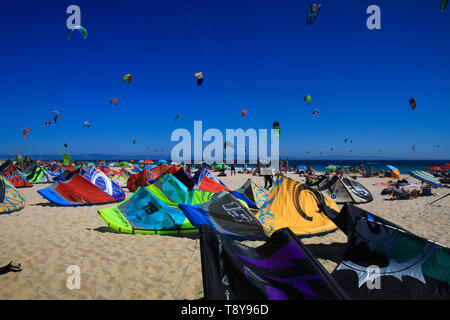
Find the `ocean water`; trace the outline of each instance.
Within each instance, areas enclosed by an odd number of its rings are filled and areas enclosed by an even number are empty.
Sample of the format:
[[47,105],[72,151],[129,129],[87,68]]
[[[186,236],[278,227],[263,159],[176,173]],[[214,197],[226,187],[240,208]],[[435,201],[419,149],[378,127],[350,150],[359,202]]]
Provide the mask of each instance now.
[[[296,167],[300,165],[310,166],[318,172],[323,172],[327,171],[326,167],[330,165],[345,166],[350,166],[359,168],[362,162],[366,171],[371,166],[373,171],[377,171],[381,169],[385,171],[389,171],[388,165],[394,166],[399,170],[401,174],[407,174],[413,170],[424,170],[429,167],[434,166],[442,166],[450,162],[449,160],[289,160],[288,165],[290,167]],[[248,165],[247,168],[256,168],[256,165]],[[241,167],[241,165],[237,165],[237,167]]]
[[315,160],[303,161],[289,160],[288,166],[304,165],[308,166],[309,165],[317,171],[322,172],[326,171],[326,167],[329,165],[348,166],[355,166],[359,169],[361,162],[367,171],[370,165],[374,171],[381,169],[385,171],[389,171],[387,165],[395,166],[399,170],[401,174],[406,174],[413,170],[424,170],[431,166],[442,166],[450,162],[450,161],[446,160],[372,160],[324,160]]
[[[450,160],[298,160],[290,159],[288,163],[289,167],[301,165],[310,166],[319,172],[325,172],[328,165],[346,166],[350,166],[359,168],[362,162],[364,165],[365,169],[368,169],[370,165],[375,172],[380,169],[389,170],[386,165],[390,165],[398,168],[401,174],[406,174],[413,170],[424,170],[431,166],[442,166],[450,162]],[[105,160],[108,162],[134,159],[135,161],[149,159],[155,161],[162,159],[165,159],[169,163],[172,161],[166,156],[154,156],[150,157],[142,156],[127,156],[109,155],[91,154],[89,155],[72,155],[72,159],[75,161],[86,161]],[[51,160],[62,161],[62,155],[33,155],[32,159]],[[10,158],[15,160],[13,156],[9,155],[1,156],[0,154],[0,159],[6,159]],[[252,164],[253,165],[247,165],[248,168],[256,168],[256,165]],[[243,166],[238,164],[235,168],[239,168]],[[282,158],[283,162],[286,159]]]

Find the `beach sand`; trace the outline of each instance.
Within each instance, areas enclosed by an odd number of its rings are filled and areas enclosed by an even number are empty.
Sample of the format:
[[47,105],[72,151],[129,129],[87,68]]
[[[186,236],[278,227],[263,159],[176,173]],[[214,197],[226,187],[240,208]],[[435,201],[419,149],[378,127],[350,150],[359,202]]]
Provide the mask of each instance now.
[[[151,235],[134,235],[117,233],[107,227],[97,213],[98,209],[108,207],[112,204],[83,207],[61,207],[53,206],[36,192],[49,184],[19,189],[26,201],[26,208],[8,215],[1,215],[0,267],[12,262],[21,265],[24,271],[0,275],[0,299],[198,299],[203,297],[202,280],[198,234],[175,236]],[[448,193],[450,189],[432,189],[437,196],[391,201],[389,196],[378,195],[384,187],[373,184],[387,181],[383,178],[366,178],[358,177],[357,181],[361,183],[372,192],[375,201],[358,206],[390,221],[418,235],[448,246],[450,245],[450,196],[432,206],[426,204]],[[340,230],[324,236],[309,238],[301,240],[320,258],[324,250],[331,250],[336,256],[319,259],[330,273],[334,268],[346,242],[346,236]],[[229,175],[220,179],[231,189],[238,189],[250,176],[257,184],[264,185],[262,177],[239,174],[233,177]],[[71,264],[80,267],[81,289],[68,289],[66,283],[71,274],[66,271]],[[257,246],[263,243],[244,241],[246,245]],[[303,181],[298,175],[288,174],[293,179]],[[413,183],[418,181],[408,176],[401,176]]]

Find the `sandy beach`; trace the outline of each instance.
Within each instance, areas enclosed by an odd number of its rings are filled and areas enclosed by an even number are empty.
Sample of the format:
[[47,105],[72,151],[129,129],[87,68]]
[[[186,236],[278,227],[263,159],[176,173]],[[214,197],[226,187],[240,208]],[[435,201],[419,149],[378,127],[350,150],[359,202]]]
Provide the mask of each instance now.
[[[203,297],[199,234],[177,236],[121,234],[109,229],[97,213],[98,209],[112,206],[112,204],[81,207],[62,207],[54,206],[40,196],[36,191],[49,185],[43,184],[19,190],[26,200],[26,207],[21,211],[1,216],[0,266],[6,265],[12,260],[14,264],[21,264],[24,271],[0,275],[0,299],[186,299],[198,299]],[[436,196],[424,197],[408,200],[388,200],[390,196],[379,195],[384,186],[373,185],[382,182],[386,182],[386,178],[366,178],[358,177],[357,181],[361,183],[373,193],[374,201],[359,206],[416,234],[444,245],[450,246],[450,196],[432,205],[427,204],[448,193],[450,189],[432,189]],[[339,230],[331,234],[301,240],[318,256],[328,245],[346,244],[346,236]],[[231,189],[238,189],[250,176],[257,184],[264,185],[263,177],[240,174],[231,177],[227,171],[227,176],[220,179]],[[81,273],[81,289],[67,289],[66,282],[70,274],[65,270],[72,265],[79,266]],[[319,259],[330,272],[336,267],[335,258]],[[412,183],[419,182],[407,175],[401,177]],[[246,241],[246,245],[257,246],[263,243]],[[304,181],[296,174],[287,174],[293,179]],[[337,257],[343,252],[337,249],[335,253]]]

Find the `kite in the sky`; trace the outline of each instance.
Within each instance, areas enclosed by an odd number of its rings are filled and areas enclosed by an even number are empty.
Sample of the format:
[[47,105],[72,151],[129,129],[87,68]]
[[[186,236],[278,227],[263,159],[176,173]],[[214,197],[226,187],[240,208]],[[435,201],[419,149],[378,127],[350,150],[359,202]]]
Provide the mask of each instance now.
[[346,138],[344,142],[347,143],[348,138]]
[[315,115],[320,116],[320,111],[317,109],[315,109],[312,114],[313,116],[317,116]]
[[311,4],[309,8],[309,10],[307,18],[307,25],[309,25],[313,23],[316,19],[320,10],[321,6],[321,4]]
[[312,103],[312,99],[311,95],[307,95],[304,97],[304,101],[308,103],[306,104],[310,104]]
[[245,117],[247,113],[247,110],[242,110],[242,116]]
[[72,32],[75,30],[79,30],[81,33],[83,37],[83,39],[86,39],[87,37],[87,31],[84,27],[80,26],[76,26],[75,28],[68,31],[68,40],[70,40]]
[[109,102],[110,105],[113,101],[117,107],[118,103],[118,100],[116,98],[112,98]]
[[416,110],[416,102],[414,97],[409,100],[410,105],[414,111],[415,108]]
[[177,115],[175,118],[175,122],[177,119],[178,118],[182,118],[183,119],[185,118],[181,115]]
[[65,143],[64,146],[66,149],[68,147],[67,143]]
[[332,147],[330,148],[331,152],[332,152],[334,148]]
[[90,122],[89,121],[85,121],[83,125],[84,127],[88,127],[89,129],[90,125]]
[[47,121],[43,124],[46,125],[51,125],[51,121]]
[[278,121],[274,121],[276,122],[273,122],[273,129],[275,130],[277,137],[280,137],[281,134],[280,129],[280,125]]
[[202,73],[203,72],[200,72],[195,74],[195,78],[197,79],[197,85],[200,86],[203,82],[204,77]]
[[128,81],[126,82],[131,83],[132,79],[132,75],[131,74],[127,74],[123,76],[123,82]]
[[28,131],[32,130],[29,128],[27,128],[23,130],[23,136],[26,138],[28,138]]
[[59,112],[55,110],[56,111],[52,111],[51,114],[55,113],[54,120],[55,125],[57,121],[57,119],[59,116],[62,120],[63,116],[59,113],[61,112]]
[[416,146],[412,146],[412,149],[415,153],[415,150]]
[[68,153],[64,152],[57,152],[63,154],[64,159],[63,161],[63,165],[66,166],[70,165],[72,163],[72,159],[70,155]]
[[136,139],[134,139],[133,142],[134,145],[136,143]]
[[442,12],[444,12],[446,8],[448,1],[449,0],[442,0],[440,8]]

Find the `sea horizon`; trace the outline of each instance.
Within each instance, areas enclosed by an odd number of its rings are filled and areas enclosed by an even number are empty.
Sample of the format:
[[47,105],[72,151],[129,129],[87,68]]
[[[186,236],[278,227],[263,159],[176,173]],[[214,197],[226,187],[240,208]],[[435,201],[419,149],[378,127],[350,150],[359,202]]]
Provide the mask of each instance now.
[[[431,166],[442,166],[450,162],[450,159],[415,159],[359,158],[322,158],[296,159],[287,157],[280,157],[284,165],[286,158],[288,158],[288,167],[296,167],[300,165],[310,166],[318,172],[325,172],[327,166],[332,165],[347,167],[355,167],[359,168],[362,163],[367,170],[371,166],[373,171],[384,170],[388,170],[387,165],[393,166],[399,169],[401,174],[406,174],[413,170],[424,170]],[[155,162],[159,160],[165,160],[171,164],[171,158],[167,155],[123,155],[97,154],[77,155],[71,155],[73,161],[80,161],[84,162],[95,161],[128,161],[133,160],[137,162],[141,160],[151,160]],[[53,154],[47,155],[26,155],[35,160],[51,161],[49,160],[60,161],[64,160],[62,154],[57,155]],[[0,160],[3,161],[9,159],[15,160],[13,155],[0,155]],[[256,168],[256,164],[250,164],[246,161],[248,168]],[[243,165],[237,162],[236,167],[238,170]]]

